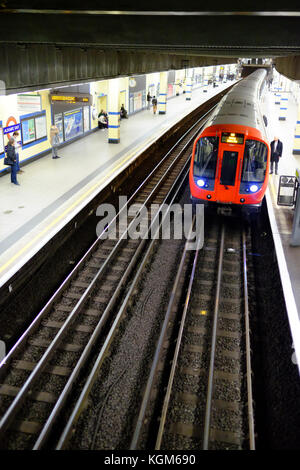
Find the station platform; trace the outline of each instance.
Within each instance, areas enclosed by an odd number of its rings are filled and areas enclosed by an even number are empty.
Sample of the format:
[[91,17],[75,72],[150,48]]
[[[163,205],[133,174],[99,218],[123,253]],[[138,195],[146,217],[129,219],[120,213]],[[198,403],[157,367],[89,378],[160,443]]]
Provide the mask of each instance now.
[[58,153],[61,159],[52,159],[50,151],[46,156],[27,165],[23,169],[24,173],[18,175],[19,187],[10,183],[10,174],[0,177],[0,288],[65,225],[140,154],[178,121],[202,103],[221,91],[231,86],[234,82],[228,82],[215,87],[209,86],[206,94],[201,87],[192,91],[192,100],[186,100],[186,95],[182,94],[167,101],[167,114],[154,115],[151,109],[145,110],[121,120],[120,144],[108,144],[107,130],[95,132],[60,149]]
[[296,355],[298,359],[298,366],[300,372],[300,246],[291,246],[290,243],[292,232],[294,213],[294,209],[292,208],[277,205],[277,200],[279,181],[280,175],[295,176],[296,169],[300,167],[300,155],[293,155],[294,134],[297,118],[298,106],[292,93],[288,93],[288,108],[286,120],[279,120],[280,110],[280,105],[275,104],[275,94],[271,91],[267,91],[264,97],[263,104],[263,110],[268,120],[267,132],[270,143],[276,135],[283,144],[283,153],[278,166],[278,175],[273,174],[269,176],[269,182],[266,194],[266,199],[268,210],[275,246],[282,283],[284,294]]

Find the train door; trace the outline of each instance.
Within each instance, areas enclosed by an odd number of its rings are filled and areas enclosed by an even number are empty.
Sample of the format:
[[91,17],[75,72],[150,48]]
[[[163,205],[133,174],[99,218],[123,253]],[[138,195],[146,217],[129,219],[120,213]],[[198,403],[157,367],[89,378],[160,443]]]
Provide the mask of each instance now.
[[216,196],[216,200],[222,202],[234,202],[238,189],[239,185],[237,183],[238,176],[240,168],[240,164],[242,157],[242,148],[235,146],[225,144],[221,144],[219,150],[219,155],[217,172],[215,192]]

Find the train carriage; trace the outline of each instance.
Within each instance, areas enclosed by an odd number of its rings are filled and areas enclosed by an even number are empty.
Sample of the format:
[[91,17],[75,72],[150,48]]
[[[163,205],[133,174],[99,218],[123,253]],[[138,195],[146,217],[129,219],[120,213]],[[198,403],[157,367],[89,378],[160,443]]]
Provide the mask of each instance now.
[[268,181],[270,154],[270,147],[266,135],[264,117],[260,110],[260,99],[265,86],[266,70],[262,69],[256,71],[233,87],[226,96],[224,96],[194,142],[189,178],[192,201],[208,204],[216,203],[222,207],[241,208],[243,213],[259,212]]

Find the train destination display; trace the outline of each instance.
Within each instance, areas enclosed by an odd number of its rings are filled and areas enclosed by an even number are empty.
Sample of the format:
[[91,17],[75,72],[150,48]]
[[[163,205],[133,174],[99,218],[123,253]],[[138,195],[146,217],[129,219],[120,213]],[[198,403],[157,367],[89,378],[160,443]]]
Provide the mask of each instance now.
[[243,134],[239,134],[227,132],[223,132],[221,136],[221,142],[224,143],[244,144],[244,136]]

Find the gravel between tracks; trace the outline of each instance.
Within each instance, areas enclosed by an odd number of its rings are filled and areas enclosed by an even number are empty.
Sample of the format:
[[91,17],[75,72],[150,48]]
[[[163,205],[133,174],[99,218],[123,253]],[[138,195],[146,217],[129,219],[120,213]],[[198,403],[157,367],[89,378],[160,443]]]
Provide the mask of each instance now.
[[[155,254],[150,268],[143,278],[143,288],[139,285],[139,293],[134,305],[127,316],[126,325],[121,325],[119,337],[114,352],[109,358],[103,371],[96,382],[89,398],[90,405],[82,415],[78,423],[76,434],[69,444],[69,449],[120,449],[129,448],[132,429],[139,405],[139,398],[147,380],[155,346],[169,299],[169,294],[172,287],[183,241],[173,240],[166,240],[161,242]],[[97,436],[93,445],[93,435],[99,424]]]

